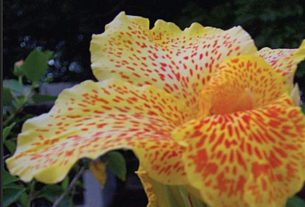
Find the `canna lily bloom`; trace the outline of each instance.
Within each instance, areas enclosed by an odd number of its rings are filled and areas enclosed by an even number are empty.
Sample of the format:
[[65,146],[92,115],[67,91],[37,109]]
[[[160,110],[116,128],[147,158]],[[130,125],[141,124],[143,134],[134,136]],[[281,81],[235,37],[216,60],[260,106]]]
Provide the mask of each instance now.
[[164,186],[170,187],[178,198],[178,190],[182,185],[185,192],[211,207],[275,207],[284,206],[288,198],[300,190],[305,179],[305,117],[297,103],[298,92],[292,97],[293,86],[292,80],[297,64],[305,58],[305,46],[304,42],[298,49],[282,49],[274,50],[267,48],[257,51],[252,39],[240,26],[225,30],[202,26],[196,22],[182,32],[175,24],[159,20],[149,30],[149,20],[141,17],[129,16],[122,12],[111,23],[107,25],[103,34],[93,35],[90,48],[93,72],[99,82],[86,81],[61,93],[50,112],[29,120],[24,125],[21,133],[18,137],[18,146],[14,155],[6,160],[7,166],[12,174],[19,175],[22,180],[29,181],[34,178],[45,183],[55,183],[61,181],[77,160],[84,157],[95,159],[109,151],[117,149],[132,149],[140,161],[139,175],[149,198],[149,206],[176,206],[164,197]]

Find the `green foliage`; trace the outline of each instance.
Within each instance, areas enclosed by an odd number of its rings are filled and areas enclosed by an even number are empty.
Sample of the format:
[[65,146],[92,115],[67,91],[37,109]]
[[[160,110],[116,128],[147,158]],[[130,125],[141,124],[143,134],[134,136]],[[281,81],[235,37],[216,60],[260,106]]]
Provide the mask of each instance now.
[[258,1],[256,0],[235,0],[222,3],[201,4],[197,1],[189,1],[186,5],[178,19],[179,24],[183,27],[189,26],[192,22],[196,21],[206,26],[220,27],[226,29],[236,25],[240,25],[246,29],[254,39],[256,44],[259,48],[268,46],[274,48],[288,48],[297,47],[301,42],[304,37],[305,27],[304,14],[305,14],[303,2],[298,0],[285,0],[280,2],[273,0]]
[[[16,148],[16,135],[19,131],[18,127],[22,124],[24,120],[31,117],[29,114],[20,116],[26,106],[43,103],[50,101],[54,101],[56,97],[42,95],[38,94],[36,88],[47,80],[43,78],[48,67],[48,59],[52,56],[52,52],[49,51],[43,52],[36,49],[29,54],[24,62],[21,61],[15,64],[14,72],[17,77],[16,79],[3,80],[3,98],[4,108],[3,112],[4,124],[2,134],[5,152],[5,157],[11,156],[14,152]],[[55,185],[45,185],[39,188],[35,187],[35,180],[27,184],[22,182],[16,177],[11,175],[5,170],[3,170],[3,192],[4,198],[3,203],[5,207],[15,203],[25,207],[30,205],[30,203],[35,203],[35,199],[44,199],[52,203],[66,190],[69,184],[69,178],[66,178],[61,184]],[[73,206],[72,196],[67,196],[63,200],[60,206]],[[25,83],[32,83],[30,85]]]
[[8,186],[4,186],[3,189],[3,196],[4,198],[3,203],[4,207],[6,207],[17,201],[21,195],[25,192],[25,190],[23,186],[14,186],[16,187]]
[[11,173],[9,173],[5,170],[2,170],[3,181],[2,185],[5,186],[6,186],[11,183],[15,183],[13,182],[20,180],[16,177],[9,174]]
[[12,140],[5,140],[4,143],[4,145],[10,154],[13,154],[14,150],[15,152],[16,146],[16,142]]
[[67,189],[67,188],[69,184],[69,177],[67,177],[62,181],[61,186],[63,190]]
[[305,77],[305,65],[303,64],[302,63],[299,67],[298,71],[297,69],[296,77],[300,78]]
[[39,193],[37,197],[40,198],[44,198],[48,200],[49,202],[53,203],[57,197],[58,198],[63,192],[63,188],[61,186],[57,185],[47,185],[43,187]]
[[16,94],[21,95],[24,93],[24,87],[21,83],[14,79],[10,79],[8,80],[4,80],[3,83],[3,87],[8,89],[14,93],[18,93]]
[[3,129],[3,141],[5,142],[6,139],[10,133],[12,129],[15,125],[16,123],[15,122],[13,123],[12,124],[8,126]]
[[305,201],[300,198],[296,196],[293,197],[289,199],[288,200],[286,206],[287,207],[305,207]]
[[105,156],[106,161],[107,165],[107,166],[112,172],[115,175],[124,182],[126,180],[126,176],[127,172],[125,159],[123,155],[120,153],[116,151],[114,151],[107,153]]
[[32,101],[33,99],[34,103],[40,104],[38,103],[43,103],[51,101],[55,101],[56,99],[57,98],[53,96],[43,95],[36,94],[32,96]]
[[10,89],[6,88],[3,88],[3,104],[4,106],[8,106],[12,104],[13,97],[11,93]]
[[32,51],[25,60],[23,65],[20,66],[20,70],[21,74],[26,76],[27,79],[33,81],[31,82],[36,82],[40,80],[45,73],[48,67],[48,60],[52,57],[53,53],[49,51],[42,52],[37,49],[36,49]]

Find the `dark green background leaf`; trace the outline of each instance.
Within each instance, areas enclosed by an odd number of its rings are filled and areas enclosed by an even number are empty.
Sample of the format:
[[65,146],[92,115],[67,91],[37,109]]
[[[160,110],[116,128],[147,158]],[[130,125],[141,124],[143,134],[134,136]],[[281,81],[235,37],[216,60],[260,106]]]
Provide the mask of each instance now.
[[12,103],[13,97],[11,92],[10,89],[6,88],[4,88],[2,89],[3,95],[3,105],[6,106],[10,106]]
[[69,178],[67,175],[66,178],[62,181],[61,186],[63,189],[64,190],[68,187],[69,183]]
[[52,52],[48,51],[44,52],[40,51],[37,49],[35,49],[28,55],[24,63],[21,67],[22,71],[23,70],[26,77],[33,82],[36,82],[40,80],[45,73],[48,67],[48,61],[51,57],[52,56]]
[[42,189],[37,197],[41,197],[46,199],[51,202],[54,202],[55,199],[60,196],[60,195],[63,191],[62,187],[58,185],[46,185],[48,186],[44,186],[43,189]]
[[288,200],[286,206],[287,207],[305,207],[305,201],[300,198],[296,196],[293,197],[289,199]]
[[14,79],[9,79],[7,80],[3,80],[3,87],[8,88],[15,92],[22,94],[24,88],[25,87],[16,80]]
[[4,186],[19,180],[17,177],[13,176],[8,172],[6,170],[2,170],[3,174],[2,176],[4,177],[2,177],[3,181],[3,186]]
[[22,195],[25,190],[25,188],[21,186],[19,187],[14,187],[8,188],[4,188],[3,193],[3,198],[4,196],[3,203],[4,207],[6,207],[18,200],[21,195]]
[[16,123],[15,122],[11,124],[3,129],[3,143],[5,141],[11,131],[15,125]]
[[126,180],[126,174],[127,172],[125,159],[122,155],[121,153],[114,151],[107,153],[105,157],[107,163],[107,167],[120,179],[124,181]]
[[11,154],[15,151],[16,147],[16,142],[11,140],[6,140],[4,143],[5,146]]
[[37,103],[43,103],[51,101],[55,101],[57,97],[56,96],[40,95],[33,95],[33,97],[32,97],[34,102]]
[[74,205],[73,204],[73,200],[69,197],[66,196],[61,202],[60,201],[59,207],[73,207]]

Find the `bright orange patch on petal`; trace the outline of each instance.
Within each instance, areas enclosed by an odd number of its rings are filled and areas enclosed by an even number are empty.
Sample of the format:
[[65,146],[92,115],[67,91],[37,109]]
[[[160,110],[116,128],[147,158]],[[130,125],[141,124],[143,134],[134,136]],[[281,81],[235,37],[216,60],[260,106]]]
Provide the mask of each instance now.
[[202,114],[206,115],[219,114],[224,114],[254,109],[256,107],[260,107],[271,102],[281,96],[282,93],[288,93],[288,87],[284,84],[284,79],[277,74],[262,58],[255,56],[241,56],[233,58],[227,60],[220,65],[219,70],[214,76],[210,83],[205,87],[201,94],[200,106]]

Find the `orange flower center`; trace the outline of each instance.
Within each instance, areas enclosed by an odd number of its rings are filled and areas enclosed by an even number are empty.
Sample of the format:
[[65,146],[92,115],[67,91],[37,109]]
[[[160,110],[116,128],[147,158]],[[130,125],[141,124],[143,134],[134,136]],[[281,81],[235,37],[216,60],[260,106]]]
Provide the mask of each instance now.
[[202,96],[200,104],[200,115],[204,115],[223,114],[231,113],[239,111],[244,111],[253,109],[255,105],[255,97],[249,88],[240,89],[230,87],[226,88],[220,88],[216,89],[215,86],[207,89],[202,92]]

